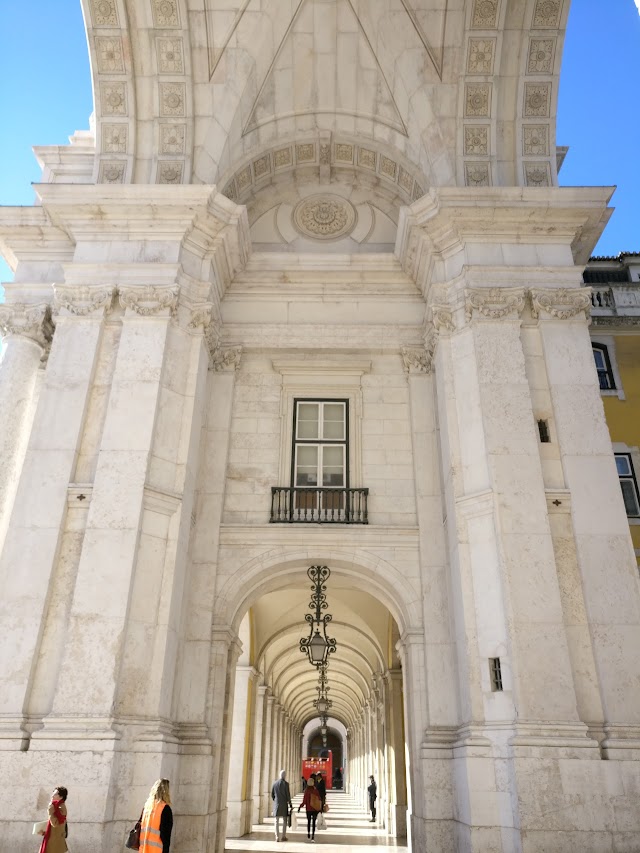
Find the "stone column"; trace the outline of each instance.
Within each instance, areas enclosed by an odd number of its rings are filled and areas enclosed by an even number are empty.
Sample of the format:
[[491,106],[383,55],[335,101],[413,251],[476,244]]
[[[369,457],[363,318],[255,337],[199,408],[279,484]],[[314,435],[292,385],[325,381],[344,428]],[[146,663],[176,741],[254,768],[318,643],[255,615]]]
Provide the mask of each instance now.
[[[590,645],[584,636],[586,626],[573,607],[573,618],[568,618],[573,644],[578,693],[588,722],[597,731],[601,709],[604,713],[602,749],[607,758],[638,758],[640,749],[640,660],[636,650],[640,647],[640,600],[636,563],[593,360],[592,347],[585,320],[590,310],[590,292],[574,288],[549,288],[534,289],[531,294],[533,314],[538,323],[552,404],[553,420],[561,453],[562,468],[569,493],[556,495],[558,511],[566,503],[572,521],[579,576],[565,582],[572,601],[583,596],[589,620]],[[593,683],[584,679],[593,671],[592,654],[595,662],[601,705],[591,695]]]
[[270,794],[273,781],[271,778],[271,771],[273,759],[272,755],[273,751],[273,730],[275,722],[274,717],[275,698],[267,687],[266,696],[266,706],[265,719],[263,731],[263,756],[261,780],[261,821],[270,814],[271,798]]
[[262,818],[261,807],[262,776],[265,757],[264,741],[266,710],[266,701],[268,689],[265,685],[259,685],[256,692],[255,713],[254,752],[253,759],[251,788],[253,801],[252,816],[252,824],[259,824]]
[[2,415],[2,428],[0,432],[0,553],[3,545],[6,528],[17,486],[18,475],[27,445],[31,424],[29,415],[32,410],[32,401],[41,359],[50,341],[52,328],[49,318],[49,306],[45,304],[34,305],[20,304],[0,306],[0,330],[5,351],[0,364],[0,411]]
[[252,683],[258,673],[253,666],[238,665],[236,669],[230,749],[230,765],[233,769],[233,773],[229,774],[227,793],[227,827],[226,836],[232,838],[240,837],[250,830],[250,802],[248,789],[248,782],[251,715]]
[[386,718],[388,798],[389,802],[389,819],[388,830],[390,835],[401,837],[406,834],[407,800],[405,762],[404,763],[405,747],[403,733],[402,683],[402,670],[390,670],[385,673],[386,691],[385,713]]
[[[56,330],[30,433],[0,560],[0,577],[4,591],[0,605],[0,623],[4,626],[0,643],[0,659],[3,663],[0,673],[0,739],[7,738],[5,748],[18,748],[50,710],[60,665],[68,603],[62,594],[73,581],[73,569],[60,562],[61,543],[64,535],[70,484],[74,482],[77,456],[85,423],[88,396],[101,341],[104,315],[112,300],[113,288],[86,288],[72,295],[60,290]],[[25,381],[28,361],[33,371],[38,353],[36,344],[29,343],[20,360]],[[48,642],[40,662],[39,649],[48,631]],[[49,602],[65,602],[52,609]],[[44,309],[38,309],[37,316],[44,317]]]

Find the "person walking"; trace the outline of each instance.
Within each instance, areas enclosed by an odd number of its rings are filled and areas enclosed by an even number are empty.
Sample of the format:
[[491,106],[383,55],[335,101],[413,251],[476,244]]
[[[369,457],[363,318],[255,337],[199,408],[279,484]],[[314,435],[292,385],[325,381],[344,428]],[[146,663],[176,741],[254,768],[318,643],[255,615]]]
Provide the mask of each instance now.
[[[275,838],[276,842],[288,840],[286,834],[289,811],[292,806],[289,783],[286,780],[286,771],[281,769],[279,777],[272,785],[271,795],[274,802],[273,809],[273,814],[275,818]],[[279,824],[282,819],[282,837],[280,837],[279,830]]]
[[307,837],[310,842],[315,843],[315,834],[317,817],[322,807],[322,803],[315,785],[314,779],[310,777],[307,783],[302,802],[298,808],[299,813],[303,805],[305,806],[307,818]]
[[54,787],[48,809],[48,820],[46,830],[44,831],[39,853],[65,853],[68,849],[66,841],[66,824],[67,814],[66,801],[68,792],[65,786]]
[[370,777],[370,784],[368,787],[369,805],[369,809],[373,815],[369,822],[375,822],[376,818],[376,809],[377,791],[377,787],[373,774]]
[[326,793],[326,783],[322,773],[319,772],[316,777],[316,785],[318,793],[321,799],[322,807],[321,811],[325,811]]
[[170,846],[173,823],[173,816],[171,807],[170,782],[166,779],[159,779],[153,785],[143,809],[141,820],[140,843],[139,853],[170,853]]

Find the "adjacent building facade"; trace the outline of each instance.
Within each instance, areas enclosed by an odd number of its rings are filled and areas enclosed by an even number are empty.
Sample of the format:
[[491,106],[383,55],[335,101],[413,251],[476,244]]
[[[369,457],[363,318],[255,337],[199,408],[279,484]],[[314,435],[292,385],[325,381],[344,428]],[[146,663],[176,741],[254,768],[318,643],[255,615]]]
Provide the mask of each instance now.
[[0,248],[16,271],[0,313],[6,348],[0,371],[0,773],[11,782],[12,813],[0,817],[5,844],[23,852],[54,783],[73,791],[73,821],[86,847],[115,853],[156,777],[173,781],[176,853],[222,853],[228,835],[241,835],[268,812],[270,784],[282,766],[294,780],[317,729],[317,673],[298,648],[308,629],[310,566],[330,568],[325,597],[337,648],[329,660],[330,736],[341,745],[345,786],[364,800],[369,773],[379,779],[379,823],[416,853],[631,850],[640,845],[640,589],[629,518],[637,443],[631,429],[617,431],[615,407],[635,405],[634,377],[620,297],[634,289],[583,282],[583,270],[610,214],[611,188],[558,188],[554,115],[568,0],[386,0],[373,6],[344,0],[303,0],[295,4],[176,0],[84,0],[97,108],[93,127],[62,147],[36,149],[44,170],[36,207],[0,209]]

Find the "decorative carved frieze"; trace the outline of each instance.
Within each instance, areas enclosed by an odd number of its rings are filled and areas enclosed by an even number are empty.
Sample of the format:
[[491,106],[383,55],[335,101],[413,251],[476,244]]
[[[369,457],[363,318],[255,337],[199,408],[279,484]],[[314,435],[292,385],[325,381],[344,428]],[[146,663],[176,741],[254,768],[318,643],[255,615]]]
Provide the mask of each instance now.
[[423,348],[418,348],[402,347],[401,351],[405,372],[412,374],[431,374],[432,370],[432,362],[429,353]]
[[471,26],[475,29],[485,29],[497,27],[498,0],[475,0],[473,9]]
[[555,50],[555,39],[550,38],[548,39],[531,39],[529,49],[527,68],[527,72],[531,74],[536,73],[552,73]]
[[210,360],[210,369],[216,372],[235,372],[240,365],[242,350],[241,346],[228,348],[217,348],[212,354]]
[[489,135],[489,125],[473,126],[468,125],[464,127],[464,151],[465,155],[488,155]]
[[45,350],[50,343],[54,332],[49,303],[43,303],[34,305],[25,304],[5,305],[0,305],[0,330],[4,336],[24,336],[37,343]]
[[126,86],[124,82],[100,83],[100,99],[102,114],[109,116],[126,116],[128,112]]
[[531,289],[530,293],[532,317],[537,318],[543,312],[556,319],[564,320],[569,319],[583,312],[588,320],[592,306],[591,299],[591,288],[574,289],[570,288],[546,288],[544,289]]
[[522,313],[525,303],[525,293],[524,288],[466,288],[465,293],[465,315],[468,322],[475,316],[478,316],[493,320],[502,319],[508,317],[517,317]]
[[551,90],[551,83],[526,83],[524,89],[524,113],[525,117],[549,117],[550,112]]
[[95,27],[118,27],[119,25],[117,13],[117,9],[115,0],[94,0],[91,4],[91,12],[93,23]]
[[107,312],[111,309],[115,287],[85,286],[54,285],[54,306],[53,313],[57,315],[66,312],[70,315],[84,317],[91,315],[97,315]]
[[114,161],[109,161],[103,160],[100,164],[98,178],[98,183],[119,184],[124,182],[126,171],[126,162],[122,160]]
[[470,117],[489,117],[491,106],[491,85],[487,83],[470,83],[465,86],[465,106],[464,115]]
[[475,187],[488,186],[491,184],[489,163],[481,162],[467,162],[465,165],[465,182],[467,186],[477,186]]
[[161,161],[158,163],[157,174],[157,183],[162,184],[181,184],[184,166],[183,161]]
[[164,117],[181,116],[185,116],[185,100],[186,96],[185,83],[159,83],[160,99],[160,115]]
[[537,0],[533,17],[533,28],[555,28],[559,26],[560,15],[562,7],[562,0]]
[[102,151],[106,153],[125,154],[127,150],[128,127],[126,123],[120,123],[116,124],[102,124]]
[[525,180],[525,186],[551,186],[551,178],[550,163],[546,162],[528,162],[524,164]]
[[121,307],[130,309],[141,316],[153,316],[167,309],[173,315],[176,309],[179,290],[179,286],[175,285],[167,286],[158,286],[148,285],[144,286],[128,285],[118,287],[119,300]]
[[95,36],[95,43],[96,62],[99,73],[124,73],[125,70],[121,37],[117,36]]
[[183,48],[182,38],[157,38],[156,43],[158,70],[160,74],[184,74]]
[[151,0],[154,23],[154,26],[160,28],[178,28],[180,25],[180,21],[177,0]]
[[467,65],[467,73],[472,74],[492,74],[493,70],[496,42],[496,38],[469,38],[469,49]]
[[183,154],[185,150],[186,125],[182,124],[162,124],[160,127],[160,153],[165,154]]
[[548,156],[549,152],[549,128],[547,124],[541,125],[523,125],[523,154],[526,156]]

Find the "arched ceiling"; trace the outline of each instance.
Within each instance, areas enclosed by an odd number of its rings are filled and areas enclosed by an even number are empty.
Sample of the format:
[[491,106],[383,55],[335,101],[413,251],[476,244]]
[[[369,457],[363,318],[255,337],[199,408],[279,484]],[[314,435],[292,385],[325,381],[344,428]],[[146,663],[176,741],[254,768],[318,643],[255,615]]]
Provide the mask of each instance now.
[[[329,697],[332,702],[331,715],[348,727],[357,719],[365,702],[369,700],[379,675],[391,666],[398,666],[395,648],[399,630],[388,609],[369,594],[350,587],[346,579],[332,576],[328,584],[327,599],[333,619],[328,628],[328,634],[337,640],[337,652],[329,656],[328,679]],[[318,672],[299,650],[299,640],[308,635],[308,625],[303,619],[309,610],[310,586],[307,577],[301,577],[300,583],[263,596],[252,605],[249,615],[251,626],[252,663],[262,674],[264,680],[301,730],[309,720],[318,717],[313,701],[317,698]]]
[[[319,168],[340,161],[338,146],[352,145],[352,167],[392,177],[400,191],[413,197],[417,189],[447,185],[545,185],[555,183],[555,110],[561,50],[570,0],[380,0],[374,4],[367,0],[83,0],[92,65],[96,113],[96,156],[93,180],[101,182],[236,184],[240,173],[250,179],[254,190],[282,169],[308,167],[309,145]],[[328,162],[322,163],[322,145],[327,146]]]

